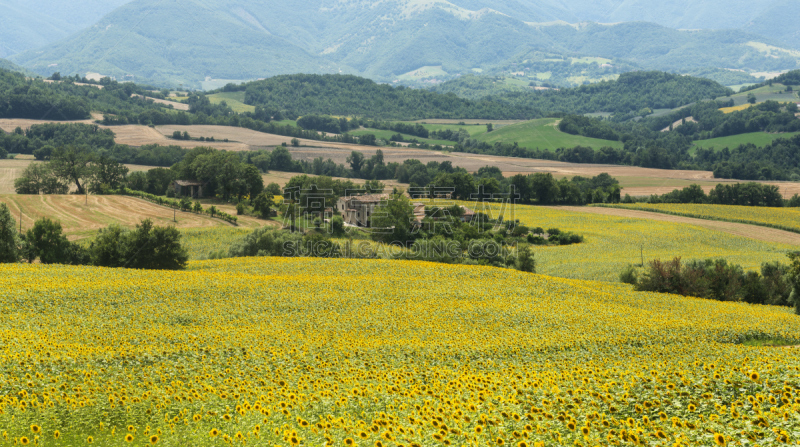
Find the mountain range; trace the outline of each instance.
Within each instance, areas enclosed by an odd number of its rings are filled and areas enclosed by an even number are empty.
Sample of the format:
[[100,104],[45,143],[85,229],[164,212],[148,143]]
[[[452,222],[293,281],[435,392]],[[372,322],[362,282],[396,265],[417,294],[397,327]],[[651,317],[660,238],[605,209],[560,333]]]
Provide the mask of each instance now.
[[[651,0],[393,0],[303,0],[295,2],[260,2],[253,0],[117,0],[82,16],[85,24],[111,6],[119,6],[88,27],[66,38],[12,55],[11,61],[46,76],[57,70],[65,74],[90,72],[165,85],[212,88],[226,83],[292,73],[351,73],[391,82],[411,73],[445,77],[509,66],[543,52],[564,58],[601,58],[610,65],[617,63],[635,68],[683,72],[712,68],[755,72],[788,70],[800,67],[800,36],[792,18],[800,14],[797,0],[676,0],[664,3]],[[5,43],[8,30],[0,31],[6,49],[14,46]],[[7,3],[24,4],[18,0],[0,0]]]

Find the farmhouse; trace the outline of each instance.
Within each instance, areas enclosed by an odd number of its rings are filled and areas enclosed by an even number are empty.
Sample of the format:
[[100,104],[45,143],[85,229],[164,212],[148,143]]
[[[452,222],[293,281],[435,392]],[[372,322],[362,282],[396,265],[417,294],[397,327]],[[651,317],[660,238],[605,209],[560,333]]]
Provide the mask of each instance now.
[[346,224],[357,226],[366,227],[370,226],[369,218],[373,214],[376,207],[383,202],[387,201],[389,197],[388,194],[370,194],[358,196],[344,197],[338,199],[336,209],[341,214]]
[[203,187],[207,184],[202,182],[197,181],[181,180],[175,180],[171,186],[175,192],[177,197],[187,196],[193,198],[203,198]]

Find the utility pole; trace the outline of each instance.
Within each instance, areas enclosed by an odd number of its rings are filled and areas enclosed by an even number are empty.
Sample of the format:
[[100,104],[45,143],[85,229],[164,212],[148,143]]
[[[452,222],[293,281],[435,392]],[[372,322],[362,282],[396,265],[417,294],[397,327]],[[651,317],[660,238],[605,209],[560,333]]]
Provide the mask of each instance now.
[[644,267],[643,252],[643,243],[640,247],[641,251],[641,267]]
[[176,208],[173,208],[173,217],[174,223],[177,223],[176,216]]
[[19,225],[20,229],[19,230],[19,234],[22,234],[22,210],[20,206],[20,221]]

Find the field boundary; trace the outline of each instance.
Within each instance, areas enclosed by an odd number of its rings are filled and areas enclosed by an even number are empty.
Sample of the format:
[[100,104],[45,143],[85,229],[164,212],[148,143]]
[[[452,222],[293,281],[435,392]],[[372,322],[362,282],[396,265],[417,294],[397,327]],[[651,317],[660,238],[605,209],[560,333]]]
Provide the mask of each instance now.
[[706,220],[736,223],[765,227],[800,234],[800,229],[786,226],[755,221],[744,219],[722,218],[695,213],[687,212],[678,212],[632,206],[621,206],[613,204],[593,204],[589,207],[602,208],[610,208],[655,213]]

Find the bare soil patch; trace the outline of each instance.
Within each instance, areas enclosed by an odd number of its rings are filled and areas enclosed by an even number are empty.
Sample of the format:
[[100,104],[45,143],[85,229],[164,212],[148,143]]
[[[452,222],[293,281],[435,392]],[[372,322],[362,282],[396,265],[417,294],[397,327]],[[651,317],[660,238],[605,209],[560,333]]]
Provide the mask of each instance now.
[[800,234],[771,228],[746,224],[700,219],[649,212],[611,208],[591,207],[551,207],[551,208],[574,212],[581,212],[630,218],[647,219],[693,225],[734,235],[767,242],[780,243],[794,245],[800,245]]

